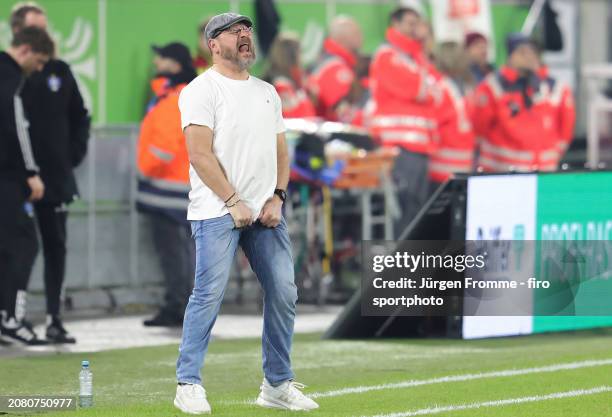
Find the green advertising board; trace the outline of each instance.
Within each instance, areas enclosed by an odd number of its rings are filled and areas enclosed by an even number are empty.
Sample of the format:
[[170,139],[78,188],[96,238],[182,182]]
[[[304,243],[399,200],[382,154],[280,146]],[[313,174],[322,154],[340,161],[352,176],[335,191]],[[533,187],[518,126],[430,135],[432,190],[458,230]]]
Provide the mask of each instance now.
[[[577,316],[561,316],[555,317],[538,315],[538,311],[546,306],[536,290],[534,306],[533,333],[589,328],[612,325],[612,317],[604,316],[589,316],[584,313],[602,304],[611,302],[610,297],[612,293],[612,277],[601,275],[609,270],[607,254],[603,245],[598,245],[595,241],[612,240],[612,172],[597,172],[590,173],[543,174],[538,176],[537,189],[536,239],[544,241],[590,241],[584,245],[583,257],[589,259],[563,259],[563,255],[557,256],[557,262],[567,273],[579,268],[583,269],[580,283],[572,286],[566,283],[566,288],[560,289],[559,294],[565,293],[574,300],[564,307],[572,310]],[[545,258],[536,266],[546,275],[545,269],[548,265]]]
[[[94,119],[99,120],[100,116],[98,101],[100,89],[99,79],[101,70],[105,64],[101,61],[99,45],[99,35],[100,29],[98,16],[99,6],[97,1],[54,0],[46,2],[44,1],[38,2],[46,8],[49,19],[49,30],[57,44],[57,52],[60,57],[70,63],[74,74],[88,108],[93,111]],[[10,44],[11,34],[8,18],[15,2],[6,0],[1,0],[0,5],[0,49],[4,49]]]
[[[612,281],[610,244],[612,233],[612,172],[582,172],[578,173],[555,173],[477,176],[469,177],[466,231],[466,240],[478,240],[479,231],[496,231],[495,235],[486,235],[483,239],[512,241],[517,240],[532,241],[535,253],[528,269],[531,275],[550,282],[551,290],[533,289],[531,314],[506,317],[502,321],[493,316],[464,316],[463,321],[463,338],[473,338],[538,333],[612,326],[612,316],[605,315],[611,307]],[[528,246],[524,243],[515,248],[519,249]]]

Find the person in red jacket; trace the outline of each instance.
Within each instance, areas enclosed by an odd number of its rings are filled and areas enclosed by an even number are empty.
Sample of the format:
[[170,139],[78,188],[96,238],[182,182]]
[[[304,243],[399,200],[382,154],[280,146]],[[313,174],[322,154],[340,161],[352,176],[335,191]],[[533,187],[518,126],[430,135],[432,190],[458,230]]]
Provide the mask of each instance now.
[[309,75],[308,82],[308,88],[316,102],[317,115],[327,120],[348,123],[360,118],[360,108],[357,103],[360,103],[364,90],[363,85],[357,77],[355,71],[358,61],[358,54],[362,46],[363,40],[361,29],[355,20],[346,16],[338,16],[332,21],[329,31],[329,37],[324,41],[323,52],[317,63]]
[[299,38],[293,35],[285,33],[286,34],[279,34],[271,46],[268,56],[268,68],[263,78],[274,86],[280,96],[282,104],[282,113],[284,118],[308,118],[316,116],[316,110],[307,92],[304,87],[304,75],[300,63],[300,45]]
[[397,188],[402,217],[396,224],[396,234],[401,233],[425,202],[429,194],[429,182],[427,176],[429,157],[436,145],[435,140],[436,124],[433,114],[434,103],[438,98],[433,67],[424,54],[422,45],[417,39],[421,16],[416,9],[401,7],[391,13],[389,27],[386,33],[386,43],[379,47],[372,60],[370,71],[370,85],[372,96],[372,110],[368,114],[367,124],[373,134],[385,147],[398,147],[400,151],[393,170],[393,177]]
[[568,84],[554,78],[550,75],[548,67],[540,61],[540,65],[537,71],[537,75],[544,84],[548,94],[551,110],[555,116],[555,126],[558,136],[557,149],[559,153],[558,158],[560,161],[567,150],[573,138],[576,116],[575,104],[572,90]]
[[195,246],[191,238],[190,226],[186,219],[190,185],[189,178],[189,159],[180,123],[180,114],[178,105],[179,95],[182,90],[196,76],[188,48],[180,43],[171,43],[161,47],[154,46],[154,64],[158,74],[151,83],[154,96],[149,105],[141,126],[137,150],[137,163],[139,174],[138,183],[137,206],[139,210],[147,215],[151,227],[152,241],[160,260],[161,271],[164,278],[165,294],[164,302],[156,316],[144,322],[144,326],[180,326],[191,290],[194,277]]
[[557,168],[559,157],[560,136],[558,126],[557,108],[550,104],[550,95],[546,84],[536,74],[539,67],[538,47],[533,41],[521,34],[511,34],[507,39],[508,63],[498,71],[489,75],[478,87],[475,95],[474,128],[479,140],[480,153],[478,164],[484,170],[490,172],[525,171],[553,171]]
[[440,45],[437,51],[436,64],[441,73],[438,83],[442,98],[437,104],[435,111],[438,128],[439,143],[430,160],[429,175],[433,188],[453,177],[454,173],[467,173],[473,170],[473,165],[475,146],[475,138],[472,126],[469,102],[466,97],[472,92],[474,80],[471,74],[467,58],[459,44],[455,42],[445,42]]

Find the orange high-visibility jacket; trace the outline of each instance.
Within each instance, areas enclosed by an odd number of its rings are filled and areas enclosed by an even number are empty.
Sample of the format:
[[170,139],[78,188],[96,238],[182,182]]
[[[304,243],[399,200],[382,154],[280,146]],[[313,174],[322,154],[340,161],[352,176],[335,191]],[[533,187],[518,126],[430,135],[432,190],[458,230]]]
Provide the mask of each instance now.
[[190,188],[189,177],[189,159],[181,126],[178,102],[180,92],[186,85],[185,83],[171,86],[165,78],[157,78],[150,83],[156,96],[142,122],[137,149],[137,164],[139,175],[137,201],[140,210],[162,212],[185,222],[188,203],[188,193]]
[[142,121],[137,150],[137,163],[140,174],[146,178],[156,179],[189,184],[189,160],[180,121],[180,114],[178,104],[179,93],[187,84],[181,84],[171,87],[159,86],[159,78],[151,82],[158,100],[149,110]]
[[472,126],[467,100],[455,82],[448,77],[443,76],[437,81],[443,97],[435,108],[437,121],[439,141],[438,145],[430,159],[429,166],[429,178],[436,182],[443,182],[452,177],[453,173],[469,173],[473,168],[475,145],[475,137]]
[[359,110],[348,104],[345,100],[349,95],[353,84],[356,80],[356,75],[354,71],[357,60],[354,54],[333,40],[328,38],[323,43],[324,52],[321,58],[308,77],[307,85],[316,102],[317,115],[327,120],[351,123]]
[[424,56],[420,43],[403,35],[393,28],[388,28],[386,35],[387,43],[383,44],[374,55],[370,68],[370,84],[372,95],[372,108],[368,113],[368,125],[372,133],[385,146],[399,146],[411,152],[429,154],[436,148],[435,139],[436,123],[432,113],[436,96],[433,68]]
[[526,171],[555,171],[560,157],[559,146],[561,141],[558,126],[558,109],[551,105],[551,92],[536,74],[520,77],[518,72],[505,66],[495,73],[489,74],[476,89],[474,103],[475,108],[473,120],[474,128],[478,138],[480,150],[478,165],[487,172]]
[[272,79],[272,83],[280,96],[282,104],[282,113],[284,118],[302,118],[315,117],[316,113],[315,108],[306,91],[290,78],[282,76],[277,76]]

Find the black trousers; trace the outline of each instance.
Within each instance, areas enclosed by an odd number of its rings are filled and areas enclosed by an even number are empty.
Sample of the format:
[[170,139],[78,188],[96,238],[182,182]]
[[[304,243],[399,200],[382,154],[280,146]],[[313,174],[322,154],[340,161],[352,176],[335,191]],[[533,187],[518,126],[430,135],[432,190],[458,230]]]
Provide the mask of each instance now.
[[19,182],[0,179],[0,194],[2,201],[0,205],[0,310],[5,311],[8,317],[15,317],[17,291],[27,289],[35,259],[38,251],[38,246],[33,209],[26,204],[27,192]]
[[153,238],[153,244],[157,254],[164,279],[165,291],[164,303],[160,310],[165,314],[182,318],[193,287],[195,272],[195,244],[191,236],[191,229],[187,223],[181,223],[165,215],[158,213],[146,213],[150,221]]
[[61,307],[61,294],[65,277],[66,255],[66,236],[67,208],[65,204],[40,202],[35,204],[35,211],[42,242],[44,259],[44,278],[47,313],[54,316],[59,316]]
[[394,229],[394,236],[398,239],[426,202],[430,194],[430,188],[428,176],[428,167],[429,159],[427,155],[411,152],[401,148],[400,153],[397,157],[392,171],[392,175],[397,192],[399,205],[402,213],[400,219],[395,222]]

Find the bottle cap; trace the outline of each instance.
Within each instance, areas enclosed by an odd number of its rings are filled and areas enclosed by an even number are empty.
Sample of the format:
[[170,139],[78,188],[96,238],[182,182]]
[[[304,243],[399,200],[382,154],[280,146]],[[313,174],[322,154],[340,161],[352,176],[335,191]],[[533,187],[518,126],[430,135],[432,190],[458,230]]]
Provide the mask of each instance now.
[[82,364],[82,367],[87,367],[88,369],[89,365],[89,361],[87,360],[83,360],[81,364]]

